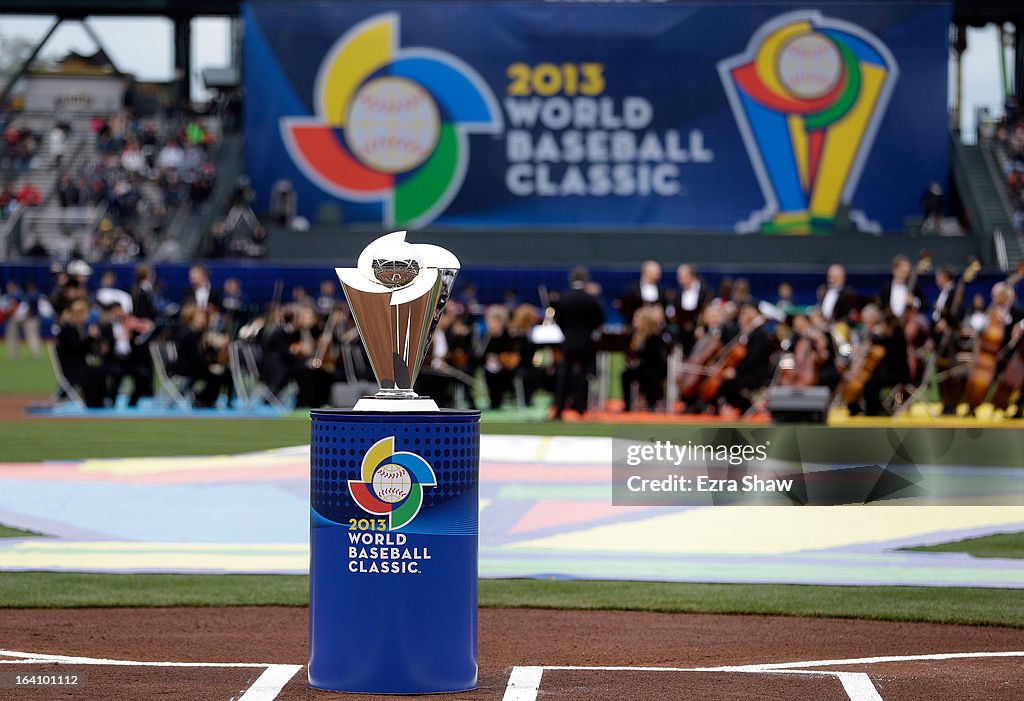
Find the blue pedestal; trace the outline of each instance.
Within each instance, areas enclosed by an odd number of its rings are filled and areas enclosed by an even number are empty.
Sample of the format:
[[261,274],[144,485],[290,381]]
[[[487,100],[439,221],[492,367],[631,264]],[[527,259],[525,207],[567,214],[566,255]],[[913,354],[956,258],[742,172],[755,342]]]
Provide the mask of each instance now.
[[311,475],[310,651],[308,673],[310,686],[322,689],[377,694],[407,694],[471,690],[477,683],[477,600],[479,412],[459,411],[400,413],[312,410]]

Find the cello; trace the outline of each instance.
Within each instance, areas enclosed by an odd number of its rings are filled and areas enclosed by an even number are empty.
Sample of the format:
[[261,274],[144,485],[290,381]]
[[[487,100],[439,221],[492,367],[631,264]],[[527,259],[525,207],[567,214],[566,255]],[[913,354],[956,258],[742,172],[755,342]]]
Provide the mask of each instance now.
[[880,322],[879,318],[865,319],[865,338],[857,357],[844,375],[843,400],[847,405],[858,404],[864,395],[865,387],[883,361],[887,353],[886,347],[877,341],[875,327]]
[[676,380],[680,398],[688,401],[694,399],[698,395],[701,385],[711,373],[710,368],[722,348],[722,335],[721,331],[723,310],[718,306],[707,306],[703,312],[704,322],[703,332],[681,366],[680,376]]
[[700,386],[700,398],[706,402],[711,402],[717,397],[723,384],[727,379],[726,375],[728,370],[737,368],[747,357],[749,336],[753,331],[765,322],[762,318],[756,317],[749,325],[741,329],[740,333],[723,348],[714,364],[710,369],[709,375]]
[[995,378],[997,367],[1005,337],[1005,318],[1011,303],[1013,287],[1024,277],[1024,264],[1018,264],[1016,272],[1004,281],[1004,288],[993,292],[993,301],[989,308],[987,324],[978,336],[974,357],[971,363],[964,395],[964,400],[972,413],[983,403]]

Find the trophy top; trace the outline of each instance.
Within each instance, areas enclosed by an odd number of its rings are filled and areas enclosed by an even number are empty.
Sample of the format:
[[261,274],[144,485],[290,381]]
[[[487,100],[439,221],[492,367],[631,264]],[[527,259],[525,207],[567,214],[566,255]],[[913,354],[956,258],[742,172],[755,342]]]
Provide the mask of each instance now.
[[431,269],[458,271],[461,267],[457,258],[449,251],[438,246],[427,244],[413,244],[405,241],[407,231],[398,231],[379,237],[366,246],[360,254],[355,268],[338,268],[337,272],[345,283],[366,291],[394,292],[406,288],[423,279],[423,275]]
[[364,248],[358,258],[356,267],[336,269],[353,318],[380,389],[373,398],[363,398],[355,409],[365,411],[436,410],[437,406],[432,400],[418,396],[412,388],[443,308],[451,293],[460,263],[452,253],[438,246],[406,242],[406,231],[398,231],[379,237]]

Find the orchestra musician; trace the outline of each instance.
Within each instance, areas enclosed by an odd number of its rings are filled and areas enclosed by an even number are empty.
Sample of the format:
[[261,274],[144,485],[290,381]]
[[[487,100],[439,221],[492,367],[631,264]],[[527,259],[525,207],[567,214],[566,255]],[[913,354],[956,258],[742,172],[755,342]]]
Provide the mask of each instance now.
[[509,332],[515,342],[519,357],[519,362],[516,371],[522,383],[525,404],[530,407],[533,396],[538,389],[554,390],[554,366],[543,362],[544,355],[531,339],[531,331],[541,320],[538,310],[533,305],[524,303],[517,306],[512,314],[509,326]]
[[631,323],[637,309],[646,306],[660,306],[664,312],[667,303],[665,293],[662,288],[662,267],[655,261],[649,260],[642,263],[639,280],[631,283],[625,290],[616,304],[624,322]]
[[951,266],[939,266],[935,271],[934,280],[939,292],[931,311],[931,338],[937,354],[936,366],[941,372],[939,383],[939,392],[943,407],[942,411],[943,415],[956,415],[958,406],[964,390],[965,375],[948,371],[952,368],[959,345],[964,314],[964,303],[962,289],[957,293],[958,286],[955,272]]
[[857,295],[854,289],[846,283],[846,270],[841,264],[831,264],[827,270],[825,284],[819,288],[818,292],[821,315],[837,335],[844,340],[849,340],[849,326],[851,314],[857,310]]
[[135,407],[141,398],[153,396],[153,374],[152,359],[146,346],[155,326],[152,320],[139,318],[126,314],[120,303],[114,302],[105,309],[100,322],[100,330],[102,342],[103,367],[107,376],[107,398],[113,402],[116,398],[125,379],[132,378],[133,390],[127,406]]
[[198,265],[194,265],[188,271],[189,287],[181,303],[182,309],[186,306],[194,306],[205,311],[209,306],[219,311],[222,310],[222,297],[220,292],[212,287],[209,271],[205,267]]
[[561,360],[558,365],[553,406],[553,419],[560,419],[565,409],[570,407],[582,416],[588,410],[588,376],[595,372],[596,357],[594,335],[604,322],[604,314],[599,301],[588,289],[590,280],[589,272],[584,267],[575,267],[569,274],[570,288],[561,293],[556,301],[552,302],[555,323],[560,327],[564,335]]
[[760,314],[756,305],[751,302],[744,302],[738,305],[737,317],[739,345],[746,346],[746,354],[735,367],[726,367],[723,372],[723,380],[719,394],[720,399],[730,406],[745,413],[752,405],[751,397],[752,393],[768,384],[771,378],[772,370],[770,362],[773,351],[773,344],[764,327],[765,320]]
[[477,358],[478,364],[483,367],[489,399],[489,407],[493,410],[500,409],[505,394],[513,390],[515,376],[520,362],[520,356],[516,342],[509,332],[509,313],[506,307],[499,305],[493,305],[486,308],[484,315],[485,333],[480,340]]
[[906,255],[898,255],[892,260],[891,273],[891,279],[881,287],[879,294],[879,305],[882,312],[899,319],[910,309],[921,308],[924,298],[919,281],[911,281],[912,263]]
[[227,344],[226,337],[210,330],[209,317],[205,310],[192,305],[182,306],[179,318],[179,324],[174,336],[178,357],[169,369],[173,372],[189,379],[189,387],[195,395],[193,405],[198,408],[209,408],[214,406],[227,377],[225,365],[218,361]]
[[882,390],[909,382],[910,374],[907,356],[907,342],[898,318],[891,313],[884,313],[877,305],[869,304],[861,311],[861,327],[859,335],[859,343],[862,353],[866,354],[871,346],[879,346],[886,351],[871,376],[865,379],[862,399],[849,403],[848,408],[851,415],[859,415],[862,411],[869,416],[879,416],[885,413],[881,394]]
[[105,373],[100,366],[100,330],[97,324],[90,323],[90,304],[84,299],[74,299],[61,315],[59,329],[56,340],[56,352],[64,376],[72,386],[79,388],[86,406],[90,408],[101,408],[104,404]]
[[675,298],[666,311],[669,321],[673,327],[677,341],[681,344],[684,355],[689,355],[696,341],[696,330],[701,314],[712,298],[713,293],[706,283],[698,274],[696,269],[691,264],[682,264],[675,270],[679,287]]
[[633,332],[626,358],[627,366],[621,376],[622,392],[625,412],[632,411],[632,391],[635,384],[646,403],[648,410],[654,411],[657,403],[663,398],[663,390],[667,369],[667,344],[664,337],[664,312],[657,306],[639,307],[634,313],[632,321]]

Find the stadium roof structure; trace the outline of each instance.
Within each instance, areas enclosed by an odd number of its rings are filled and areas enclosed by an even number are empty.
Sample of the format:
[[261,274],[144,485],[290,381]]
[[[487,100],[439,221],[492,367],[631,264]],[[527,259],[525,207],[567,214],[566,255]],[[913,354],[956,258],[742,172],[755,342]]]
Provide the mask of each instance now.
[[78,0],[0,0],[0,13],[54,15],[69,19],[103,15],[126,16],[151,15],[173,17],[216,16],[233,16],[239,14],[240,0],[92,0],[85,2]]
[[[241,0],[92,0],[85,2],[78,0],[0,0],[0,13],[57,15],[69,18],[103,15],[156,15],[172,17],[215,16],[233,16],[239,14]],[[1024,3],[1001,0],[954,0],[954,23],[978,26],[993,22],[1024,22]],[[921,2],[921,0],[887,0],[897,4],[905,2]],[[682,4],[692,0],[668,0]],[[332,0],[341,4],[350,0]],[[827,4],[835,0],[826,0],[818,4]],[[776,3],[780,0],[770,0]]]

